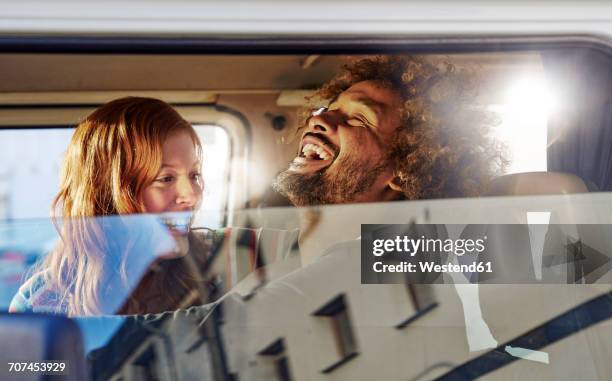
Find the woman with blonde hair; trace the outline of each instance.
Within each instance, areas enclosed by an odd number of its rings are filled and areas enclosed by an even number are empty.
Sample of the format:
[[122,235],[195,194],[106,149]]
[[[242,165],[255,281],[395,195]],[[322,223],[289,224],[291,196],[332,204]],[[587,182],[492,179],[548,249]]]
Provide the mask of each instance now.
[[[60,241],[38,266],[13,299],[9,311],[37,311],[63,313],[73,316],[106,313],[137,313],[160,312],[177,305],[198,279],[185,264],[181,256],[170,253],[147,268],[138,288],[133,293],[128,285],[131,281],[133,287],[139,280],[134,281],[130,261],[137,260],[134,239],[128,237],[129,227],[123,225],[127,215],[143,213],[192,212],[199,207],[203,186],[200,172],[201,162],[201,144],[192,126],[164,101],[148,98],[128,97],[112,101],[100,107],[78,125],[67,150],[61,173],[60,189],[52,204],[52,217],[60,235]],[[108,302],[120,295],[125,296],[130,294],[131,298],[119,306]],[[190,236],[189,243],[197,245],[202,243]],[[143,237],[152,241],[156,237]],[[147,247],[155,247],[150,242]]]

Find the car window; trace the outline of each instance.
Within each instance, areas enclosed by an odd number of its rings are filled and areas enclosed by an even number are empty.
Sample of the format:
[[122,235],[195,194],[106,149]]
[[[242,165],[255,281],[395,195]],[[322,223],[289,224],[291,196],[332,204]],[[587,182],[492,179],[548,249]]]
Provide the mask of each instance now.
[[[595,379],[608,372],[606,343],[610,324],[610,217],[612,138],[610,113],[612,66],[607,48],[574,44],[494,45],[392,49],[374,44],[370,50],[332,48],[256,54],[252,51],[139,54],[127,52],[0,54],[0,87],[0,124],[10,128],[0,129],[0,215],[1,307],[68,316],[80,325],[91,378],[103,380],[140,379],[296,380],[301,379],[506,379],[525,372],[542,378]],[[54,223],[47,212],[57,186],[59,164],[73,129],[20,127],[41,119],[56,120],[64,106],[80,106],[118,98],[126,93],[164,99],[191,121],[203,146],[204,188],[201,209],[133,215],[70,216]],[[74,267],[60,271],[62,254],[73,253]],[[80,278],[77,267],[94,268],[90,263],[99,265],[90,278]],[[83,295],[82,279],[96,279],[94,291]],[[55,266],[40,264],[51,254],[58,258]],[[20,112],[27,107],[44,109],[42,114]]]

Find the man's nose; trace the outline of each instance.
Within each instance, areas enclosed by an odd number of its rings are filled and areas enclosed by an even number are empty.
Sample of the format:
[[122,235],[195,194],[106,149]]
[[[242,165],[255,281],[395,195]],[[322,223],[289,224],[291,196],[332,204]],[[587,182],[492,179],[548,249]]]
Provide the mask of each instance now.
[[189,179],[184,179],[177,181],[176,198],[176,204],[182,207],[192,209],[197,205],[201,196],[200,192],[199,187],[195,184]]
[[310,129],[315,132],[334,133],[336,132],[338,123],[338,116],[334,115],[334,113],[329,111],[325,111],[313,116],[309,119],[308,125]]

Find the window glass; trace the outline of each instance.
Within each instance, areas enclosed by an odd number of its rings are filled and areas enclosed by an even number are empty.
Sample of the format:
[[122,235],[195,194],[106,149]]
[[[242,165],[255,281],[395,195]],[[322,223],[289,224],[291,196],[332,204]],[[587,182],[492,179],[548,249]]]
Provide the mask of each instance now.
[[[203,145],[204,195],[190,231],[176,216],[131,215],[119,223],[108,216],[67,222],[81,228],[99,228],[113,243],[94,253],[109,261],[99,309],[78,317],[85,339],[88,365],[93,379],[189,377],[233,380],[318,379],[323,375],[348,379],[506,378],[533,370],[538,378],[596,379],[599,371],[609,372],[608,355],[593,338],[607,337],[610,317],[612,186],[612,59],[603,49],[557,47],[504,50],[503,44],[468,53],[380,56],[319,54],[158,54],[72,54],[8,55],[0,60],[0,104],[21,99],[53,103],[60,96],[75,102],[75,97],[112,98],[123,89],[135,89],[196,110],[200,105],[223,116],[195,119],[211,122],[194,125]],[[47,211],[57,188],[61,158],[73,130],[67,128],[0,130],[0,309],[6,309],[29,267],[58,241]],[[0,122],[6,125],[22,116],[0,108]],[[378,254],[363,245],[378,240]],[[591,316],[585,324],[575,325],[576,316]],[[226,123],[230,118],[244,129],[238,132]],[[571,327],[557,335],[545,335],[559,327]]]
[[74,130],[70,128],[30,129],[0,129],[0,159],[2,163],[0,167],[0,218],[11,220],[48,217],[53,198],[57,193],[59,185],[59,173],[64,154]]
[[226,213],[225,209],[228,203],[230,151],[230,140],[226,130],[218,126],[212,125],[194,125],[201,142],[203,150],[203,160],[204,190],[202,204],[194,220],[194,226],[203,226],[211,228],[217,228],[222,227]]

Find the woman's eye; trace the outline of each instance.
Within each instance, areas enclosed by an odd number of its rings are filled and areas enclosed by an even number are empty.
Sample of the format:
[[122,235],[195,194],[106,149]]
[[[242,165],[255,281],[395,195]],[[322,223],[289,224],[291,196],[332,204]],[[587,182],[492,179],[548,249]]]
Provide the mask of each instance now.
[[158,182],[164,183],[168,183],[172,182],[174,178],[171,176],[161,176],[163,177],[159,177],[155,180]]
[[196,181],[200,181],[202,177],[201,173],[197,172],[196,173],[192,173],[192,179]]

